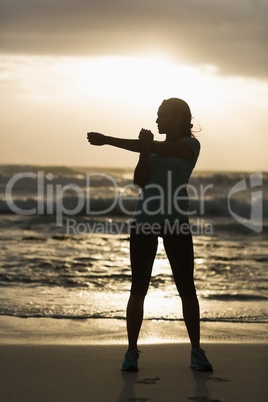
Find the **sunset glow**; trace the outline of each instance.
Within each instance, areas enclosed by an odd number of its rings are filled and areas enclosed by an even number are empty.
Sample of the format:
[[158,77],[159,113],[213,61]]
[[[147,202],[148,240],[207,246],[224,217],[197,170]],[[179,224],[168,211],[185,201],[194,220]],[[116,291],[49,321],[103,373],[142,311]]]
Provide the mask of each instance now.
[[96,131],[120,137],[137,138],[141,127],[149,129],[154,133],[156,139],[160,139],[155,122],[157,110],[163,99],[171,97],[179,97],[189,103],[192,112],[194,128],[202,147],[197,169],[236,170],[268,170],[266,124],[268,96],[266,37],[265,3],[252,3],[241,12],[241,0],[235,3],[230,1],[209,3],[209,8],[195,0],[186,3],[169,2],[170,8],[164,3],[152,5],[138,1],[125,7],[125,3],[118,1],[116,7],[109,2],[103,2],[102,6],[95,2],[72,1],[55,6],[53,2],[44,2],[41,8],[29,0],[25,3],[4,1],[2,25],[2,49],[0,56],[1,148],[0,163],[18,163],[108,166],[135,166],[137,155],[108,147],[98,149],[90,147],[86,140],[86,131]]

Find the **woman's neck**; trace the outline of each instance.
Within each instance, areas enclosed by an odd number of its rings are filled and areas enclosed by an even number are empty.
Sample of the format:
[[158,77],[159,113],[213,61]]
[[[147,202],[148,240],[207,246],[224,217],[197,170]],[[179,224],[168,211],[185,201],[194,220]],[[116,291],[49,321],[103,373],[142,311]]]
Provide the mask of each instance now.
[[166,133],[166,137],[165,141],[168,142],[172,142],[180,140],[182,138],[183,138],[182,134],[180,130],[175,130],[177,131],[171,132]]

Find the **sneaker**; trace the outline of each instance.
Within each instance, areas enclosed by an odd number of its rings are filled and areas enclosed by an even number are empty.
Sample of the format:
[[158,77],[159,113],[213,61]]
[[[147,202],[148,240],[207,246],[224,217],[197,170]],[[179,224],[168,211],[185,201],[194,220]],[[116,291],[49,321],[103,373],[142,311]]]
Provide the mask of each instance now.
[[138,366],[138,362],[140,351],[136,349],[128,349],[128,350],[125,354],[124,359],[121,370],[124,371],[139,371]]
[[199,348],[195,348],[197,349],[192,349],[191,354],[191,361],[190,368],[194,368],[199,371],[213,371],[213,369],[212,365],[208,360],[203,349]]

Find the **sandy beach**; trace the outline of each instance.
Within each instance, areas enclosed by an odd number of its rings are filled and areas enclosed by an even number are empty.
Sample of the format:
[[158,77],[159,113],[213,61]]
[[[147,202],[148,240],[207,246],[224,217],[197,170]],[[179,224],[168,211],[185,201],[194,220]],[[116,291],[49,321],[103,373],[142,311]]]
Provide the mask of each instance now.
[[121,373],[120,368],[125,349],[123,345],[1,345],[1,362],[0,370],[1,380],[0,398],[2,402],[40,402],[54,401],[61,402],[87,401],[98,402],[128,402],[133,401],[171,402],[175,401],[238,402],[254,401],[259,402],[266,402],[268,397],[267,380],[267,344],[206,344],[206,350],[214,366],[214,373],[202,373],[189,369],[189,344],[157,344],[145,345],[141,348],[143,352],[140,358],[140,371],[136,373]]
[[[85,321],[76,323],[70,320],[28,319],[1,317],[0,360],[0,374],[1,378],[0,397],[1,402],[130,402],[146,401],[155,402],[183,402],[192,401],[215,402],[266,402],[268,398],[267,375],[268,364],[267,325],[261,324],[257,332],[257,324],[202,323],[203,341],[202,345],[214,367],[214,372],[197,372],[189,368],[190,358],[190,348],[183,325],[172,323],[145,322],[142,329],[140,346],[141,352],[138,373],[122,373],[120,369],[126,348],[125,322],[118,326],[118,320],[94,320],[94,323]],[[174,338],[176,324],[178,328],[177,335]]]

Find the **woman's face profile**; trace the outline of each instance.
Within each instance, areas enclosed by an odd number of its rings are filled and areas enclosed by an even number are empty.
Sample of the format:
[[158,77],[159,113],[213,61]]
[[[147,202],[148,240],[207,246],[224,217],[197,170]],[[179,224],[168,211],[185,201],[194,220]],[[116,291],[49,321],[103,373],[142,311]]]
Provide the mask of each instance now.
[[162,104],[158,109],[156,122],[158,127],[159,134],[164,134],[168,132],[172,132],[178,129],[180,125],[181,120],[180,115],[175,115],[173,111],[167,106]]

